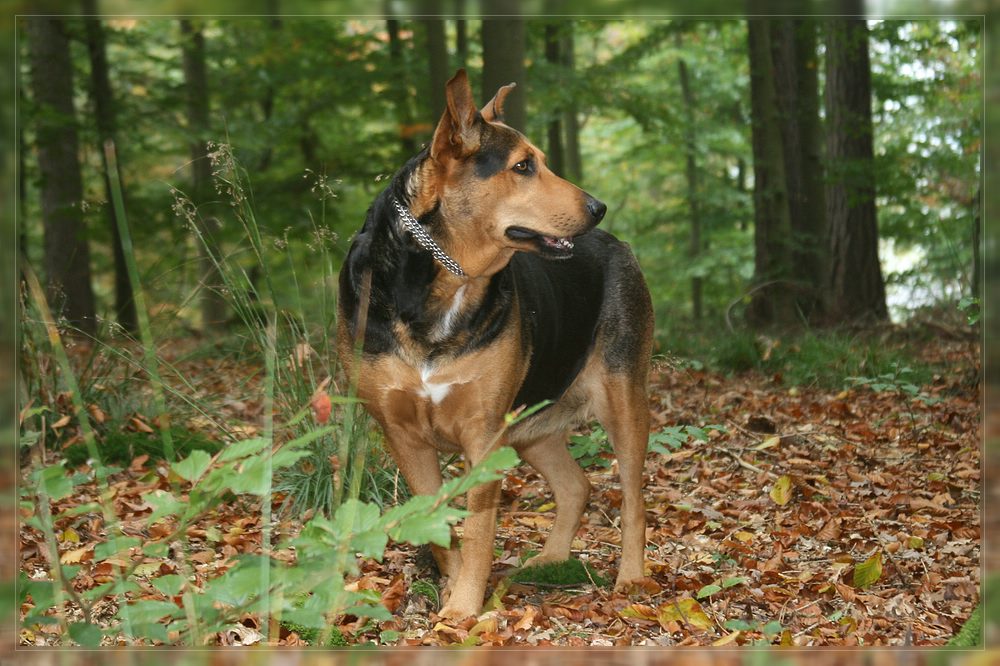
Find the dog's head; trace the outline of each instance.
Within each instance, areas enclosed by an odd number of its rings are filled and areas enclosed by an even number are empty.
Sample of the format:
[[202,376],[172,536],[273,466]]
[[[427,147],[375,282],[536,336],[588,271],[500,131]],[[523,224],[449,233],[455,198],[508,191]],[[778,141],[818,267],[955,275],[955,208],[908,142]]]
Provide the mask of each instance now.
[[543,152],[523,135],[503,122],[504,101],[514,87],[513,83],[501,88],[481,110],[476,110],[466,72],[460,69],[446,85],[447,106],[437,127],[429,149],[429,178],[423,179],[420,189],[439,206],[449,234],[459,245],[478,245],[478,252],[507,249],[535,252],[550,258],[564,258],[572,255],[572,238],[588,231],[600,222],[607,210],[604,204],[550,170]]

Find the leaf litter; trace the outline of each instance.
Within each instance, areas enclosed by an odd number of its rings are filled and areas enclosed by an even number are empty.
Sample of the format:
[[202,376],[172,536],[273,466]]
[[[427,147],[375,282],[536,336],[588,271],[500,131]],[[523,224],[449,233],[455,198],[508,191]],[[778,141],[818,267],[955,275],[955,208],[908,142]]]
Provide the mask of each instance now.
[[[346,616],[337,621],[351,644],[624,646],[629,645],[941,645],[957,632],[980,600],[981,419],[978,386],[963,381],[961,371],[937,377],[927,389],[936,400],[922,400],[862,386],[841,390],[786,386],[759,373],[730,377],[711,372],[660,366],[650,379],[653,432],[669,426],[725,426],[670,453],[650,452],[644,469],[647,528],[646,578],[625,592],[583,582],[564,587],[512,582],[509,577],[530,551],[540,550],[555,513],[551,490],[530,466],[511,470],[504,482],[493,572],[483,615],[455,624],[437,618],[441,589],[427,551],[391,541],[382,562],[366,561],[352,586],[376,592],[393,619],[379,622]],[[128,594],[135,599],[167,600],[181,571],[171,550],[153,558],[131,542],[112,557],[95,563],[94,551],[107,541],[100,512],[86,509],[103,492],[113,503],[124,533],[151,542],[173,530],[162,522],[148,526],[151,493],[171,488],[167,466],[142,455],[111,478],[109,488],[84,483],[52,506],[55,513],[80,506],[82,510],[56,523],[60,562],[80,568],[72,584],[81,590],[112,582],[114,567],[133,566],[139,589]],[[220,507],[187,530],[187,559],[196,585],[225,573],[242,553],[261,553],[260,504],[243,497]],[[612,580],[620,551],[617,463],[586,468],[594,491],[573,544],[573,556]],[[259,644],[298,646],[309,642],[289,628],[272,631],[257,617],[214,637],[216,645]],[[48,568],[42,533],[21,521],[20,568],[30,580],[45,576]],[[21,644],[62,645],[57,624],[21,627]],[[255,381],[224,382],[215,363],[206,367],[205,382],[242,387],[244,395],[228,396],[231,404],[247,404]],[[303,517],[281,515],[278,496],[272,532],[295,535]],[[322,385],[308,405],[318,420],[326,421],[329,405]],[[942,343],[937,351],[952,366],[969,357],[969,351]],[[230,424],[237,432],[258,429],[259,411],[250,420]],[[95,608],[95,622],[112,617],[117,602]],[[294,552],[277,552],[272,556],[294,562]],[[255,372],[233,364],[230,373]]]

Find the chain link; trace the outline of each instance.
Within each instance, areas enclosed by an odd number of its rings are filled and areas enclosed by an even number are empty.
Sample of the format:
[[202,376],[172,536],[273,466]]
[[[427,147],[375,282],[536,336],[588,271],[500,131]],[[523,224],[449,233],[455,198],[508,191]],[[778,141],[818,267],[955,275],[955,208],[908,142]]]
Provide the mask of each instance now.
[[431,253],[435,259],[454,275],[461,277],[466,275],[459,263],[446,254],[443,250],[420,224],[407,208],[402,205],[397,199],[393,197],[392,202],[399,215],[404,228],[409,231],[420,246]]

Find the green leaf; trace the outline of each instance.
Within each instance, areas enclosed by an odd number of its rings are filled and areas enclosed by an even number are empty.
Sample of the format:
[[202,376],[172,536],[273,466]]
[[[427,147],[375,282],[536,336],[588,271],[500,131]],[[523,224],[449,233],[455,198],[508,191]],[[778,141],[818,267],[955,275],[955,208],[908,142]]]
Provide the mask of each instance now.
[[853,577],[853,583],[854,587],[861,589],[867,588],[873,584],[881,577],[882,571],[882,551],[878,551],[862,563],[855,566]]
[[211,463],[211,455],[205,451],[199,450],[194,450],[188,457],[183,460],[173,463],[170,468],[182,478],[193,483],[197,481],[204,473],[208,468]]
[[725,578],[722,583],[722,588],[726,589],[734,586],[742,584],[746,582],[746,577],[731,577],[729,578]]
[[232,476],[228,486],[234,493],[246,493],[261,496],[268,494],[272,487],[271,469],[266,459],[262,458],[245,462],[239,473]]
[[49,580],[30,580],[24,587],[25,594],[30,594],[35,607],[35,611],[41,612],[47,610],[52,607],[54,603],[55,583]]
[[336,533],[346,538],[352,535],[370,530],[378,524],[380,516],[378,506],[373,504],[368,504],[352,498],[344,502],[337,510],[333,518],[333,528]]
[[151,525],[163,517],[178,515],[185,509],[186,505],[182,503],[169,492],[162,490],[156,490],[145,495],[145,500],[154,510],[146,519],[147,524]]
[[141,546],[142,542],[139,538],[119,536],[97,545],[94,550],[94,556],[95,560],[100,561],[133,547]]
[[100,628],[96,625],[84,622],[69,623],[68,630],[71,638],[82,647],[89,648],[94,648],[99,647],[103,634]]
[[780,633],[783,629],[783,628],[780,622],[776,620],[772,620],[765,624],[761,629],[762,633],[766,636],[771,637]]
[[159,591],[165,595],[170,597],[177,596],[182,588],[186,579],[182,576],[174,574],[170,574],[156,578],[151,581],[152,585]]
[[[310,431],[303,435],[287,442],[282,446],[282,450],[287,449],[301,448],[324,436],[334,433],[338,429],[334,426],[328,426]],[[331,402],[337,403],[336,396],[331,396]],[[360,402],[360,400],[355,401]]]
[[49,497],[50,501],[57,501],[71,494],[73,490],[73,483],[70,477],[66,476],[66,471],[64,467],[65,461],[60,461],[60,463],[40,469],[35,474],[35,481],[38,487]]
[[730,619],[723,622],[723,627],[732,631],[752,631],[755,625],[751,624],[744,620],[740,619]]
[[696,596],[699,600],[700,599],[710,596],[715,593],[721,591],[722,587],[718,585],[714,584],[704,585],[697,593]]
[[137,624],[143,624],[156,623],[164,617],[179,617],[183,611],[174,602],[155,600],[141,600],[118,610],[118,618],[123,620],[124,614],[127,611],[130,622]]
[[264,438],[254,438],[242,441],[227,446],[218,457],[218,462],[224,462],[246,457],[253,455],[259,452],[269,445],[271,440]]
[[449,547],[451,540],[451,523],[456,522],[460,519],[462,514],[456,509],[450,509],[455,513],[441,515],[441,511],[428,515],[414,515],[400,522],[399,526],[392,530],[390,534],[394,540],[419,545],[431,543],[444,547]]
[[313,452],[309,450],[298,450],[290,449],[286,446],[274,453],[272,457],[272,469],[281,469],[289,467],[299,460],[312,454]]
[[352,536],[350,541],[351,549],[364,557],[374,559],[380,563],[389,539],[389,537],[384,531],[378,530],[369,530],[364,532],[358,533]]

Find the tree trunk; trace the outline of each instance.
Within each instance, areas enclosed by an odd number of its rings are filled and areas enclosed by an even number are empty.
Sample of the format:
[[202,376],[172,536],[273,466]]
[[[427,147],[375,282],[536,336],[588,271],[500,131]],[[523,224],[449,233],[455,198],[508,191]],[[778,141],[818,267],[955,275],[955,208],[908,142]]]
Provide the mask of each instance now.
[[482,21],[483,72],[482,93],[482,101],[490,100],[500,87],[515,81],[518,85],[505,100],[505,124],[525,132],[527,119],[525,99],[526,73],[524,61],[525,53],[526,32],[524,20],[518,15],[519,3],[515,0],[502,0],[497,3],[497,13],[507,17],[486,19]]
[[789,247],[791,231],[783,146],[775,84],[775,72],[772,59],[769,20],[751,19],[747,21],[750,68],[754,194],[755,272],[752,299],[746,315],[752,326],[788,325],[795,321],[794,301],[789,283],[792,276]]
[[[685,134],[684,146],[686,161],[687,199],[689,212],[690,229],[689,252],[690,261],[696,262],[701,253],[702,246],[701,235],[701,221],[699,207],[699,184],[696,154],[695,101],[689,78],[688,67],[683,58],[678,58],[677,67],[684,106]],[[702,279],[698,276],[691,276],[691,298],[693,319],[698,322],[702,317]],[[679,51],[681,44],[681,34],[676,32],[676,42]]]
[[187,98],[187,110],[192,176],[192,200],[199,209],[198,222],[203,240],[199,245],[199,252],[202,275],[201,309],[202,313],[202,330],[206,332],[223,327],[226,320],[226,303],[221,293],[220,274],[211,256],[219,257],[216,235],[218,231],[218,222],[199,208],[208,201],[212,191],[212,173],[208,153],[207,138],[209,130],[209,94],[206,69],[204,37],[200,27],[196,27],[190,20],[181,19],[183,67]]
[[[396,115],[399,126],[402,152],[407,158],[416,153],[416,143],[411,129],[413,122],[409,99],[409,87],[404,84],[397,84],[390,87],[393,92]],[[386,20],[390,51],[390,60],[397,82],[409,80],[403,56],[403,47],[399,32],[399,20],[392,18],[387,18]]]
[[446,103],[445,86],[449,77],[449,69],[444,19],[436,19],[424,19],[420,21],[425,33],[428,62],[428,81],[429,89],[425,91],[426,97],[430,102],[431,123],[435,125],[444,113]]
[[821,137],[818,110],[818,90],[816,66],[815,28],[811,21],[779,19],[771,21],[771,42],[779,113],[792,237],[790,246],[796,308],[800,314],[808,319],[818,312],[825,276],[825,209],[823,199],[822,169],[819,162]]
[[54,312],[62,314],[72,324],[88,334],[96,332],[95,301],[91,283],[89,249],[82,209],[82,182],[78,153],[79,147],[73,103],[73,86],[69,42],[64,21],[57,18],[39,16],[26,18],[33,97],[38,108],[36,142],[41,181],[41,209],[44,227],[44,264],[49,295]]
[[[547,133],[548,145],[547,150],[548,166],[555,174],[565,176],[561,115],[559,107],[551,110],[552,118],[548,124]],[[562,64],[561,45],[561,24],[549,22],[544,26],[545,36],[545,61],[556,69]]]
[[[455,47],[459,66],[466,69],[469,55],[468,28],[468,22],[464,19],[456,19],[455,23],[456,39]],[[459,1],[458,5],[463,4]]]
[[[580,132],[579,115],[574,96],[568,103],[563,113],[564,127],[566,177],[573,182],[581,183],[583,179],[583,167],[581,155],[579,138]],[[567,22],[562,27],[562,40],[561,51],[563,62],[567,76],[573,76],[575,67],[573,22]]]
[[980,185],[977,189],[973,204],[973,222],[972,245],[973,262],[972,263],[972,274],[970,282],[971,288],[971,296],[975,298],[980,298],[982,262],[981,251],[982,223],[982,192]]
[[[105,187],[107,216],[112,242],[114,264],[115,306],[116,318],[119,325],[131,334],[138,330],[137,318],[131,284],[128,274],[119,231],[119,226],[112,200],[111,184],[108,174],[108,167],[103,146],[106,141],[115,141],[116,127],[115,105],[109,75],[106,51],[106,40],[103,26],[100,19],[94,17],[98,15],[96,0],[82,0],[83,13],[89,17],[84,19],[90,63],[91,85],[90,95],[93,105],[103,169],[102,176]],[[121,162],[119,160],[117,178],[121,181]]]
[[[268,81],[260,102],[264,125],[269,124],[273,114],[275,99],[275,93],[272,74],[268,77]],[[267,0],[267,12],[270,16],[269,25],[269,42],[275,41],[283,26],[280,16],[279,0]],[[273,157],[273,146],[268,144],[262,155],[258,171],[265,171],[270,168]],[[275,44],[269,43],[268,48],[275,48]]]
[[830,263],[828,283],[828,312],[833,322],[888,319],[884,284],[878,254],[878,234],[875,201],[876,190],[873,163],[873,132],[871,108],[871,76],[868,49],[868,29],[864,19],[838,18],[829,20],[827,35],[826,66],[827,177],[826,200],[830,240]]

